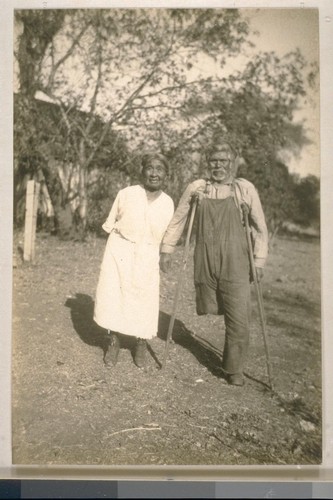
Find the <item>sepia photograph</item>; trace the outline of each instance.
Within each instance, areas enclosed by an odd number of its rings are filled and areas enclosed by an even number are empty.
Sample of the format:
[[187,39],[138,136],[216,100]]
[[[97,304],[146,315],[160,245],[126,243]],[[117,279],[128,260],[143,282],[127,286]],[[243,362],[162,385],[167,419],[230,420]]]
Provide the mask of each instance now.
[[11,386],[12,438],[12,464],[19,465],[163,466],[316,465],[322,464],[322,344],[321,307],[319,11],[315,8],[125,8],[14,9],[13,128],[13,258]]

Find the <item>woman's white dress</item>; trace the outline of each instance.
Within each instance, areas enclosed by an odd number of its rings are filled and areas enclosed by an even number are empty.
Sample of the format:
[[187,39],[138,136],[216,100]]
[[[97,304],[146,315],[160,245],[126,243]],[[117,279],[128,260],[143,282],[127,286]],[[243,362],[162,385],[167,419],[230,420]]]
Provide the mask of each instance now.
[[173,214],[174,206],[172,199],[162,191],[154,192],[149,192],[139,185],[126,187],[118,193],[109,215],[102,227],[109,235],[102,262],[95,300],[94,319],[97,324],[104,328],[120,333],[146,339],[150,339],[157,335],[159,306],[159,253],[161,241]]

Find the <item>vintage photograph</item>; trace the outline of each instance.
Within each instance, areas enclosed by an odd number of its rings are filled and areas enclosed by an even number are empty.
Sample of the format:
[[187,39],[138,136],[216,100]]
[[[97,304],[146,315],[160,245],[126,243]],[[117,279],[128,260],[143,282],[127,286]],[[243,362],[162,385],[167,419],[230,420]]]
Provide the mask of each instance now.
[[13,159],[14,198],[13,217],[12,408],[12,462],[17,465],[179,466],[272,465],[317,465],[322,463],[322,362],[320,247],[320,156],[319,29],[318,8],[159,8],[33,9],[14,10]]

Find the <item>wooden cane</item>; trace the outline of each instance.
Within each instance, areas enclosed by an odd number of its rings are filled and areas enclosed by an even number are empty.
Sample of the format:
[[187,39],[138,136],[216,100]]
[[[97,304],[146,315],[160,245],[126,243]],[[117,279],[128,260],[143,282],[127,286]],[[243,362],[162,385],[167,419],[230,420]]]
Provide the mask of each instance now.
[[163,361],[161,369],[165,367],[168,355],[170,341],[172,337],[172,334],[180,295],[182,288],[188,258],[190,243],[190,239],[192,231],[198,200],[199,199],[194,199],[192,203],[189,221],[186,239],[184,248],[183,259],[183,264],[180,275],[178,281],[174,300],[173,305],[172,314],[170,320],[168,329]]
[[250,266],[254,282],[256,294],[259,315],[265,348],[267,369],[270,386],[271,390],[273,390],[273,386],[272,373],[269,349],[267,333],[266,328],[266,322],[264,310],[263,303],[262,291],[260,282],[258,280],[254,259],[251,237],[248,214],[249,214],[248,206],[243,202],[242,208],[246,232],[247,242],[249,252]]

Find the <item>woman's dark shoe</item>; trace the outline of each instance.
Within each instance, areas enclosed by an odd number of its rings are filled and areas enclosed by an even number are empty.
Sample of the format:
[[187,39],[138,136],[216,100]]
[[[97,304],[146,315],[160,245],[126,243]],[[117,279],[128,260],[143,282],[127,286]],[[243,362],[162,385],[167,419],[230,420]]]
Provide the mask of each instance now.
[[134,363],[135,363],[137,367],[142,368],[145,366],[146,362],[147,343],[146,340],[138,338],[136,344],[134,354]]
[[120,343],[117,335],[116,334],[112,334],[104,357],[104,362],[108,367],[111,363],[114,367],[118,361],[118,357],[120,349]]

